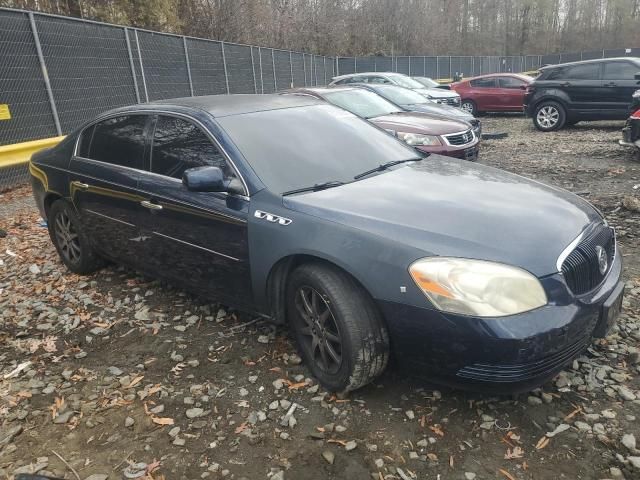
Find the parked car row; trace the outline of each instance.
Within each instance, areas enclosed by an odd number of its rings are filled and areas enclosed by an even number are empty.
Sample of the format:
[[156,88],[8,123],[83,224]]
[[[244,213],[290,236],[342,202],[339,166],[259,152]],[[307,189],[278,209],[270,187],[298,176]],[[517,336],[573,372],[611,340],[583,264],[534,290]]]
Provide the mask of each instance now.
[[[109,261],[123,263],[149,275],[162,277],[205,297],[289,326],[306,365],[323,386],[331,391],[355,390],[379,377],[393,354],[399,365],[443,383],[498,393],[530,390],[551,378],[588,347],[594,338],[605,336],[619,315],[623,296],[622,257],[616,247],[615,233],[597,209],[576,195],[500,170],[459,159],[432,154],[431,147],[450,153],[477,149],[477,139],[469,123],[406,111],[366,88],[346,84],[338,87],[303,89],[282,94],[205,96],[166,100],[115,109],[90,120],[55,147],[34,154],[29,167],[34,196],[62,262],[76,274],[89,274]],[[444,130],[424,134],[426,126]]]

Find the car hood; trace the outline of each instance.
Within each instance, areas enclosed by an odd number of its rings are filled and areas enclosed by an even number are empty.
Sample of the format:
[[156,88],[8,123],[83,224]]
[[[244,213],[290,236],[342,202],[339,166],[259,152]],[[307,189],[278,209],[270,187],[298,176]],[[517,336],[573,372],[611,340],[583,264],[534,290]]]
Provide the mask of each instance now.
[[461,109],[446,105],[434,103],[427,103],[423,104],[400,105],[405,109],[414,112],[425,113],[450,117],[460,120],[467,121],[474,120],[475,117],[471,114]]
[[488,260],[518,266],[540,277],[558,272],[557,259],[564,249],[590,224],[601,221],[600,214],[585,201],[569,192],[493,168],[447,157],[432,155],[425,160],[355,182],[327,190],[284,198],[284,205],[288,208],[387,238],[418,250],[426,256],[438,255]]
[[415,89],[415,91],[423,95],[434,98],[448,98],[459,97],[459,94],[454,91],[444,89],[436,88],[431,88],[426,87],[419,89]]
[[448,118],[444,118],[439,115],[430,115],[425,113],[403,112],[393,114],[380,116],[368,120],[382,128],[389,130],[434,135],[442,135],[460,132],[469,129],[469,124],[465,122]]

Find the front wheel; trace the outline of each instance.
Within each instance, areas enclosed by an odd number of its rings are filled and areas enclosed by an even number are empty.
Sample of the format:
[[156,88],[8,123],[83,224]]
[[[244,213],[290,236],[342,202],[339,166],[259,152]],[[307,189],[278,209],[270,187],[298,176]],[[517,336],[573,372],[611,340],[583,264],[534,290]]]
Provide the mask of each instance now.
[[477,116],[478,113],[476,104],[472,100],[466,99],[464,100],[463,100],[460,106],[461,109],[466,112],[469,113],[474,116]]
[[549,101],[544,101],[537,105],[534,113],[533,120],[534,125],[538,130],[546,132],[553,131],[560,129],[565,125],[566,119],[566,113],[564,107],[557,102]]
[[355,390],[369,383],[384,371],[389,358],[389,342],[387,332],[380,315],[368,294],[351,277],[334,267],[319,263],[310,263],[298,267],[291,275],[287,288],[287,314],[300,352],[311,372],[327,390],[338,392]]

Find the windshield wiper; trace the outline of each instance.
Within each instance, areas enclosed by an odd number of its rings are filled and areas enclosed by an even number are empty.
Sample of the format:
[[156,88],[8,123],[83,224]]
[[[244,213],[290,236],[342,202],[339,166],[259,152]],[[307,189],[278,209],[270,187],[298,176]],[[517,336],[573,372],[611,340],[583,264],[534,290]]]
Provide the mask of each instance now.
[[322,183],[316,184],[312,186],[300,188],[283,192],[282,195],[283,196],[300,193],[315,191],[319,191],[334,187],[340,186],[345,184],[345,182],[339,181],[328,181]]
[[395,165],[403,163],[416,161],[420,161],[424,158],[410,158],[412,159],[399,160],[387,162],[379,165],[379,166],[361,173],[355,176],[353,180],[357,180],[373,173],[382,171],[387,169]]

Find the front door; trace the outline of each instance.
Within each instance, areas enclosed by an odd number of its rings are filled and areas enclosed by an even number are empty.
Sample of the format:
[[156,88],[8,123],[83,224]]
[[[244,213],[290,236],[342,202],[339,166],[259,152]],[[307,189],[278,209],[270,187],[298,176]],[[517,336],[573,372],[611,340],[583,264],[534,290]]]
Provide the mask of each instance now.
[[609,111],[613,117],[623,119],[628,116],[633,93],[640,88],[640,82],[633,77],[640,72],[640,68],[630,61],[626,60],[616,60],[604,62],[603,82],[607,104],[605,108]]
[[601,74],[602,65],[598,62],[586,63],[567,67],[565,74],[562,78],[558,80],[560,88],[567,94],[570,100],[572,110],[585,113],[594,113],[602,110],[604,106],[603,101],[603,97],[604,89]]
[[130,114],[109,118],[87,128],[81,134],[76,153],[70,162],[69,171],[71,199],[77,210],[84,229],[98,250],[112,258],[130,262],[138,258],[140,246],[140,204],[141,198],[137,189],[144,162],[146,129],[150,116]]
[[238,175],[207,133],[189,119],[159,114],[156,120],[152,136],[152,144],[147,171],[140,180],[139,187],[144,197],[143,234],[148,239],[143,244],[150,266],[160,273],[189,285],[204,295],[211,296],[238,306],[249,305],[251,296],[247,233],[247,219],[249,208],[249,201],[247,197],[217,192],[195,192],[187,190],[180,179],[186,169],[208,165],[220,167],[227,177]]

